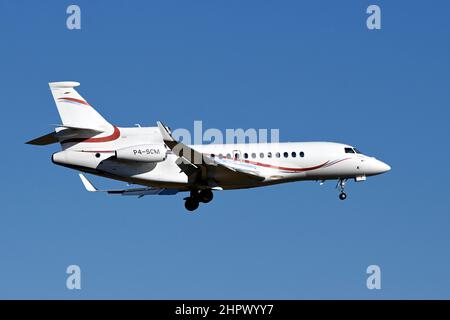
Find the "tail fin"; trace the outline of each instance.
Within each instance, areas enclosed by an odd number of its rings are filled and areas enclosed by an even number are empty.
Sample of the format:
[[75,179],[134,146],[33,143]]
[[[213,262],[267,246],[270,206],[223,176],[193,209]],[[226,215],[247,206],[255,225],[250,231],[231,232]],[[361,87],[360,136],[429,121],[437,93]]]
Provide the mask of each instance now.
[[68,127],[90,129],[102,132],[111,130],[114,127],[104,119],[86,100],[82,98],[74,88],[81,84],[77,82],[53,82],[49,84],[54,99],[63,125]]

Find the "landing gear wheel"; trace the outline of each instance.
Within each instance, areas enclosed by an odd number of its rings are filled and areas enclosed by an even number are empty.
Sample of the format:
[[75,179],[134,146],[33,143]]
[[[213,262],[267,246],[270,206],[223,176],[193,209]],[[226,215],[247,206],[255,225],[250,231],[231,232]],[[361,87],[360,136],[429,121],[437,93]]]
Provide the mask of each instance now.
[[337,186],[336,186],[339,190],[340,191],[339,198],[341,200],[345,200],[347,197],[346,193],[344,191],[347,179],[342,179],[341,177],[338,181]]
[[200,191],[198,195],[200,201],[204,203],[206,203],[210,202],[213,198],[213,192],[209,189],[204,189]]
[[339,199],[341,200],[345,200],[347,197],[346,193],[342,192],[341,194],[340,192]]
[[188,211],[192,211],[196,210],[199,206],[199,202],[196,198],[190,197],[186,199],[185,203],[185,207]]

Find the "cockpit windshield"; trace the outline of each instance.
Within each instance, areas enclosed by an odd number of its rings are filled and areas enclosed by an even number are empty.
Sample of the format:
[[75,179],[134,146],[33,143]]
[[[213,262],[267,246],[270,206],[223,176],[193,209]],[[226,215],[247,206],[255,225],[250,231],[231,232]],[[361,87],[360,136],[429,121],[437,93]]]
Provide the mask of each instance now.
[[345,149],[345,153],[351,153],[362,154],[358,149],[350,147],[346,147]]
[[351,148],[347,147],[349,148],[345,148],[345,153],[354,153],[356,152],[352,149],[354,148]]

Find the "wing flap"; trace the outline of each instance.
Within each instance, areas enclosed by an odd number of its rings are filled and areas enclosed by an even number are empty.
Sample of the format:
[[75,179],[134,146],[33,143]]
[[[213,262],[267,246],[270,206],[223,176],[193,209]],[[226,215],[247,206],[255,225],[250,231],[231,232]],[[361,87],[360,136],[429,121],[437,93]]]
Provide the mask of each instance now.
[[142,197],[148,195],[172,195],[178,193],[179,191],[178,189],[160,188],[134,188],[126,189],[104,190],[98,190],[84,175],[80,173],[79,176],[85,188],[89,192],[105,192],[109,194],[118,194],[130,196],[135,196]]

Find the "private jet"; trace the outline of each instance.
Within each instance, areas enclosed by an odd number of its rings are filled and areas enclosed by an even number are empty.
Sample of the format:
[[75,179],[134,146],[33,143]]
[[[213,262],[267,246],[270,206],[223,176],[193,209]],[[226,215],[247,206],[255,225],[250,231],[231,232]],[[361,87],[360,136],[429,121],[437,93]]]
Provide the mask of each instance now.
[[[322,183],[327,180],[336,180],[340,199],[344,200],[348,197],[344,191],[347,180],[365,181],[367,177],[381,174],[391,170],[390,166],[376,158],[365,155],[351,145],[332,142],[301,142],[188,145],[175,139],[169,127],[158,121],[155,127],[117,127],[106,120],[74,89],[81,84],[71,81],[48,83],[61,119],[61,124],[56,126],[53,132],[27,142],[32,145],[46,145],[57,143],[61,144],[61,151],[54,153],[51,158],[53,163],[82,172],[78,175],[88,192],[100,192],[141,197],[149,195],[173,195],[180,192],[186,192],[185,208],[190,211],[196,210],[200,204],[212,201],[215,191],[261,187],[283,183],[314,180]],[[83,173],[87,173],[141,186],[138,188],[100,190],[93,186]]]

